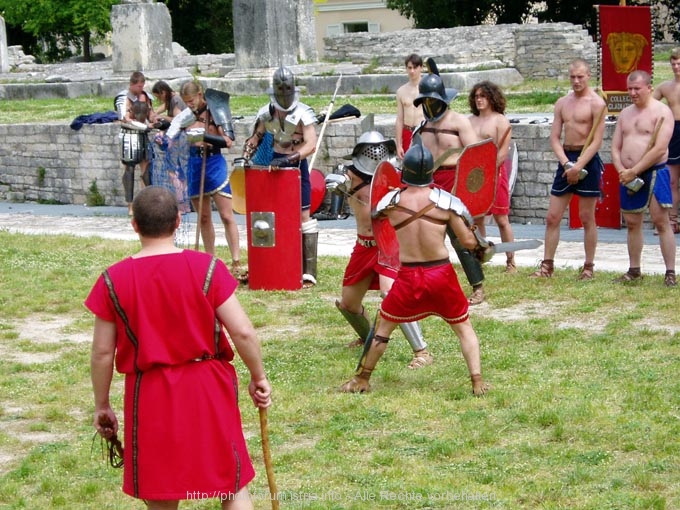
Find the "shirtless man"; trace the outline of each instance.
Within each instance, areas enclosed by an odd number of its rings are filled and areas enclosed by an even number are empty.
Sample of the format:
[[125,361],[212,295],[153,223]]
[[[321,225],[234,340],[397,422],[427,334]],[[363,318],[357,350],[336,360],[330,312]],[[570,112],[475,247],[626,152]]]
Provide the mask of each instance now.
[[361,360],[355,376],[341,387],[342,392],[360,393],[370,391],[370,376],[381,356],[386,350],[390,335],[398,324],[435,315],[444,318],[458,338],[471,380],[473,394],[479,397],[489,390],[482,378],[479,341],[468,316],[468,303],[451,264],[445,238],[447,228],[452,230],[461,244],[484,260],[487,249],[480,248],[479,239],[472,230],[472,219],[464,204],[451,194],[438,188],[431,188],[433,164],[432,154],[421,145],[415,144],[405,153],[401,180],[407,187],[388,192],[377,204],[376,213],[385,215],[395,229],[399,244],[399,256],[401,267],[390,291],[381,303],[380,317],[371,343]]
[[[422,137],[422,142],[436,161],[449,149],[455,149],[434,172],[434,185],[450,193],[456,181],[457,160],[464,147],[480,140],[467,117],[448,108],[449,104],[457,95],[457,90],[445,88],[439,75],[430,72],[422,78],[419,87],[419,94],[414,101],[415,106],[422,105],[425,122],[415,130]],[[447,233],[473,291],[468,299],[470,305],[479,305],[485,298],[483,286],[484,275],[479,261],[459,241],[452,230],[448,228]]]
[[[605,128],[604,119],[605,101],[588,85],[591,74],[589,64],[581,59],[574,59],[568,67],[572,91],[556,101],[554,112],[554,119],[550,135],[551,147],[558,160],[558,165],[553,182],[546,221],[544,255],[538,270],[529,276],[535,278],[543,278],[552,277],[554,270],[554,258],[560,238],[560,223],[574,193],[579,196],[579,217],[584,229],[584,239],[585,261],[578,278],[580,280],[589,280],[593,278],[594,270],[594,259],[598,237],[595,213],[597,201],[600,196],[600,182],[603,169],[603,165],[598,153],[602,143]],[[584,149],[585,143],[592,133],[590,144]]]
[[672,50],[670,57],[670,63],[675,79],[664,82],[654,90],[653,95],[655,99],[661,100],[665,99],[672,112],[675,121],[672,137],[668,147],[669,151],[667,162],[670,174],[670,183],[673,200],[673,204],[669,214],[671,227],[674,234],[680,233],[680,226],[678,223],[678,208],[680,200],[680,193],[678,190],[678,186],[680,179],[680,48],[676,48]]
[[[498,149],[498,153],[496,166],[498,173],[496,193],[494,202],[489,212],[493,217],[499,229],[501,240],[508,243],[515,239],[509,219],[510,197],[508,175],[508,169],[505,165],[510,146],[511,136],[511,126],[504,114],[506,105],[506,100],[504,94],[498,86],[488,81],[484,81],[473,85],[468,98],[469,105],[472,113],[469,118],[473,128],[476,132],[480,139],[492,138]],[[517,271],[514,259],[514,252],[506,252],[506,273],[516,273]],[[477,217],[474,221],[482,236],[486,238],[485,217]]]
[[423,63],[422,57],[414,53],[406,57],[405,62],[406,69],[409,79],[407,83],[398,88],[396,93],[397,107],[397,113],[395,129],[395,133],[397,149],[397,157],[403,160],[404,154],[410,146],[412,135],[414,130],[424,119],[422,108],[414,106],[413,102],[419,94],[418,88],[421,78]]
[[273,157],[269,164],[271,169],[287,167],[298,167],[300,171],[301,191],[301,211],[303,266],[303,287],[307,288],[316,284],[316,266],[318,233],[317,220],[310,217],[311,193],[310,170],[307,159],[316,151],[317,135],[315,127],[317,120],[311,107],[299,101],[299,90],[295,83],[295,77],[290,69],[282,66],[275,71],[272,78],[272,86],[269,90],[270,103],[259,110],[255,122],[253,134],[246,140],[242,157],[234,161],[235,166],[243,165],[253,158],[266,133],[273,135]]
[[[643,213],[648,207],[652,221],[658,232],[661,252],[666,268],[664,283],[667,287],[676,287],[675,267],[676,241],[669,223],[669,210],[672,204],[669,170],[666,164],[669,144],[673,131],[673,114],[670,108],[652,96],[651,78],[647,72],[638,70],[628,76],[627,85],[632,104],[622,110],[619,115],[612,142],[612,161],[619,175],[621,207],[627,228],[627,240],[629,259],[629,270],[614,281],[620,283],[642,280],[641,263],[643,243]],[[632,191],[627,187],[636,177],[640,177],[645,183],[638,191]]]
[[[382,134],[376,131],[368,131],[361,135],[350,156],[352,164],[344,168],[344,174],[329,174],[326,178],[326,186],[329,191],[346,195],[356,221],[357,239],[349,262],[344,273],[341,299],[335,303],[340,312],[360,337],[351,343],[347,347],[363,347],[371,329],[370,318],[363,305],[363,300],[368,290],[380,290],[383,295],[387,294],[397,274],[397,269],[381,263],[378,245],[374,236],[370,203],[371,181],[379,164],[384,161],[394,161],[396,144],[393,140],[386,140]],[[413,350],[414,356],[407,368],[416,369],[432,364],[434,358],[427,349],[418,321],[400,324],[403,333]]]

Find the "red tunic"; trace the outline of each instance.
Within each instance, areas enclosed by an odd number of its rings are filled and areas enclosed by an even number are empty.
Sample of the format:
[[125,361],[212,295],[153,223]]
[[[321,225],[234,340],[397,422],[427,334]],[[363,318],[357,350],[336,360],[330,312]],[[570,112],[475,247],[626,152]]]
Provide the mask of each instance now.
[[[215,310],[233,294],[238,284],[221,261],[217,260],[211,282],[205,295],[203,289],[211,255],[184,249],[182,253],[125,259],[107,269],[116,295],[134,338],[128,336],[125,323],[116,310],[103,276],[98,279],[84,304],[99,318],[116,323],[116,369],[125,375],[124,434],[124,492],[135,497],[154,500],[186,499],[197,493],[221,496],[237,492],[254,478],[254,472],[243,435],[239,409],[237,376],[230,362],[234,355],[222,327],[216,328]],[[200,359],[218,354],[219,359]]]
[[492,206],[487,215],[508,215],[509,213],[510,200],[508,170],[508,162],[505,160],[499,169],[495,198]]

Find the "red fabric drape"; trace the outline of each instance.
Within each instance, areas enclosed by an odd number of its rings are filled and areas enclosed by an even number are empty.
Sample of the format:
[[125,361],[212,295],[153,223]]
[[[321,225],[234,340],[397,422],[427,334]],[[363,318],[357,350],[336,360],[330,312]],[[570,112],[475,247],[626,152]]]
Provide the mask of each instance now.
[[652,63],[653,55],[651,10],[649,6],[598,6],[600,34],[602,86],[604,91],[627,91],[626,79],[629,73],[635,70],[644,70],[652,74]]

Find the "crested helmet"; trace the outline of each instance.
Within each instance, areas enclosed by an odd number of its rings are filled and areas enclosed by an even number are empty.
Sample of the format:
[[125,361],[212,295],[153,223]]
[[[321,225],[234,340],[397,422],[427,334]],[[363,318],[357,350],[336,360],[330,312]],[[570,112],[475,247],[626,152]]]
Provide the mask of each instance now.
[[445,87],[441,78],[438,74],[430,73],[422,77],[419,86],[419,94],[413,102],[414,106],[418,107],[422,104],[424,116],[431,122],[435,122],[443,116],[447,109],[450,102],[457,97],[458,93],[456,89]]
[[433,180],[433,176],[434,162],[432,154],[428,149],[421,144],[416,144],[411,146],[405,154],[402,163],[402,170],[401,181],[406,184],[414,186],[423,187],[430,185]]

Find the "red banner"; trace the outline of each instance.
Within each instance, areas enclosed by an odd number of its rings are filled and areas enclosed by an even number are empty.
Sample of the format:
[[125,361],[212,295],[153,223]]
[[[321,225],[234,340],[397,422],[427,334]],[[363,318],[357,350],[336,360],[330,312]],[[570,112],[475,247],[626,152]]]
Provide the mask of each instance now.
[[607,96],[609,112],[618,112],[629,103],[627,95],[627,77],[632,71],[639,70],[647,71],[651,76],[653,71],[653,49],[651,8],[647,6],[610,6],[598,5],[602,87]]

